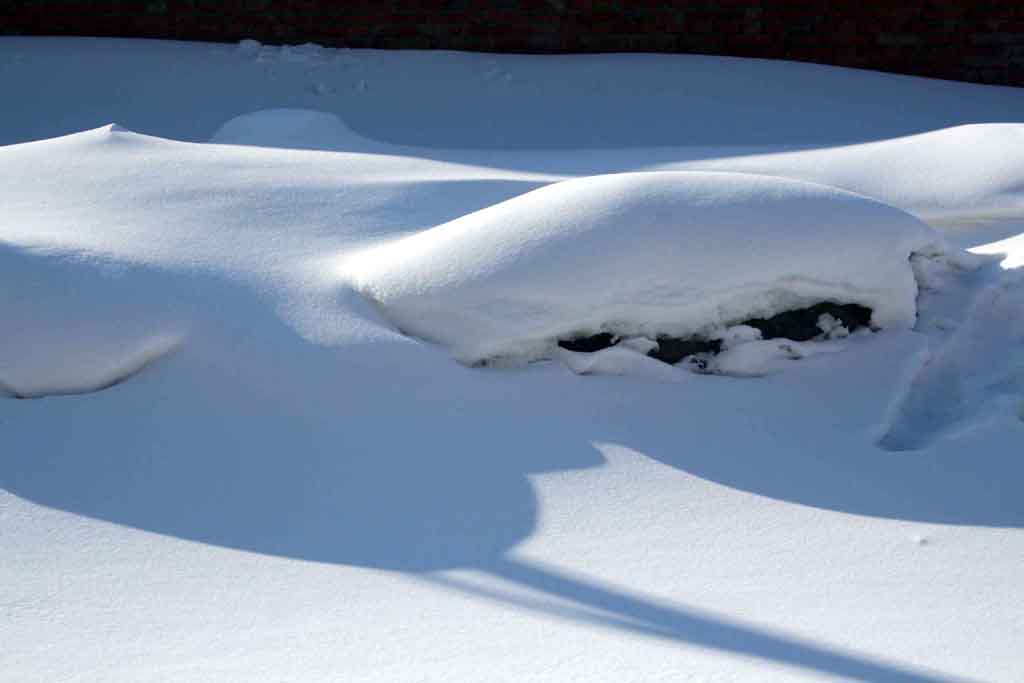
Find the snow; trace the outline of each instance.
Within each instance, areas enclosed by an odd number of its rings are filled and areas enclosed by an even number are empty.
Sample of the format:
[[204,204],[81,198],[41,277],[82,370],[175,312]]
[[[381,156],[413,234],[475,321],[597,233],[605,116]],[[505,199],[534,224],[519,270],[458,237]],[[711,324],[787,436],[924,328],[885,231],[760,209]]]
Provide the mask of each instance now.
[[[1024,123],[1023,91],[782,62],[671,55],[513,56],[110,40],[0,37],[0,465],[0,680],[402,680],[999,681],[1024,680],[1019,641],[1024,558],[1022,334],[1020,126]],[[720,329],[724,350],[696,373],[649,358],[650,339],[635,335],[593,355],[549,348],[552,334],[624,320],[635,327],[742,322],[731,313],[672,309],[673,289],[690,277],[706,300],[710,278],[766,292],[760,278],[812,273],[815,287],[873,303],[884,329],[843,334],[824,319],[817,341],[764,340],[743,325]],[[448,349],[403,333],[410,327],[455,348],[543,340],[553,361],[473,369],[452,361]],[[544,314],[487,298],[497,283]],[[670,258],[686,264],[666,283]]]
[[680,369],[648,357],[645,353],[652,348],[656,348],[656,344],[645,350],[640,350],[633,342],[614,346],[591,353],[575,352],[562,349],[552,349],[551,353],[574,372],[581,375],[601,374],[606,375],[625,375],[659,381],[676,382],[685,380],[685,375]]
[[6,334],[0,337],[0,395],[32,396],[83,393],[103,388],[124,380],[175,349],[184,335],[184,322],[166,296],[152,297],[143,275],[130,269],[78,258],[15,248],[0,242],[0,265],[7,295],[0,302]]
[[1024,234],[1019,234],[1012,237],[971,248],[972,253],[989,255],[996,254],[1003,255],[1005,258],[1001,261],[1002,268],[1011,269],[1019,268],[1024,265]]
[[785,340],[759,340],[738,344],[707,360],[705,372],[742,377],[754,377],[761,376],[785,369],[787,365],[784,361],[799,360],[813,355],[842,351],[845,347],[838,344],[802,343]]
[[915,323],[917,288],[909,260],[912,255],[940,251],[939,237],[927,226],[907,214],[868,199],[817,185],[763,176],[717,173],[651,172],[587,177],[553,184],[431,229],[350,257],[340,267],[344,277],[378,304],[402,331],[450,346],[457,357],[468,363],[513,356],[544,357],[551,355],[557,339],[610,332],[618,336],[708,336],[713,330],[752,318],[769,316],[822,301],[861,304],[873,310],[873,327],[907,329]]
[[[694,145],[711,146],[815,145],[883,140],[970,123],[1020,122],[1024,104],[1015,90],[778,61],[647,54],[552,56],[325,49],[314,46],[199,45],[169,41],[4,37],[3,79],[9,94],[1,143],[54,137],[117,121],[133,131],[195,142],[205,141],[226,121],[240,115],[271,108],[313,109],[340,114],[351,128],[365,137],[400,145],[497,150],[533,148],[566,150]],[[332,94],[319,95],[308,86],[319,82],[331,86]],[[46,88],[39,88],[39,74],[45,74]]]
[[924,218],[940,219],[949,215],[999,213],[1018,215],[1024,211],[1024,160],[1014,151],[1024,145],[1024,125],[1013,123],[965,125],[882,141],[817,149],[749,155],[685,163],[682,168],[704,168],[776,175],[822,183],[875,198]]
[[1024,393],[1024,319],[1020,314],[1024,307],[1024,290],[1017,274],[983,289],[978,293],[963,322],[944,343],[932,351],[900,403],[899,411],[889,430],[880,442],[885,447],[898,450],[920,448],[942,434],[978,428],[979,424],[1003,415],[1012,417]]

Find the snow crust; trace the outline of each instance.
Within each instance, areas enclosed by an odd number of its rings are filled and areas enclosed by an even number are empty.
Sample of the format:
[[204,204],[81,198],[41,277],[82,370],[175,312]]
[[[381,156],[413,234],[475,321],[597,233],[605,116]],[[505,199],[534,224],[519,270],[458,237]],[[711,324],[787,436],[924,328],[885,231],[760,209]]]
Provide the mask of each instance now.
[[707,336],[715,330],[753,317],[766,317],[821,301],[861,304],[873,309],[873,326],[906,330],[915,323],[917,286],[908,259],[913,254],[938,252],[941,240],[932,229],[907,214],[863,197],[813,184],[762,176],[720,173],[664,172],[595,176],[553,184],[426,231],[359,254],[344,263],[341,271],[361,291],[373,298],[402,330],[450,346],[457,357],[470,363],[506,356],[540,357],[551,353],[557,339],[608,332],[621,336]]

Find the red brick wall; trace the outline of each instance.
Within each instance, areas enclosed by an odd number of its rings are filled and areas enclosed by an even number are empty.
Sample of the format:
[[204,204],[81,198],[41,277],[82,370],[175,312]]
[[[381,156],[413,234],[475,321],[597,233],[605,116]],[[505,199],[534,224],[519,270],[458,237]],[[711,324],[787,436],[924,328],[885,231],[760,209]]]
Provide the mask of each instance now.
[[317,42],[324,45],[385,48],[427,48],[511,52],[587,52],[640,51],[699,53],[792,59],[963,80],[1024,86],[1024,0],[936,0],[919,2],[855,0],[552,0],[336,0],[0,0],[0,34],[120,36],[222,41],[252,38],[271,43]]

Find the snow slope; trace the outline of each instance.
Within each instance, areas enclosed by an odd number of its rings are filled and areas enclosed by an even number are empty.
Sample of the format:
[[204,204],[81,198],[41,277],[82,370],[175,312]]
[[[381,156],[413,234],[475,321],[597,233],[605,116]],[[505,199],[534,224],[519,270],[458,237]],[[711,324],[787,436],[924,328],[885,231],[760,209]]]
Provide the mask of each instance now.
[[[0,39],[0,319],[0,680],[378,680],[1019,681],[1024,528],[1020,306],[1021,169],[1015,151],[1024,114],[1022,91],[786,63],[676,56],[533,57],[71,39]],[[475,289],[443,281],[425,258],[476,264],[481,270],[452,270],[469,285],[503,272],[525,290],[530,276],[608,275],[631,296],[630,262],[590,258],[558,244],[576,216],[589,249],[614,243],[643,266],[657,259],[639,242],[618,239],[603,208],[622,207],[662,239],[668,227],[646,211],[682,205],[707,219],[687,225],[714,267],[776,242],[726,222],[722,214],[763,220],[823,240],[798,270],[859,263],[894,275],[893,311],[918,287],[916,325],[792,348],[794,360],[753,341],[720,355],[737,373],[768,362],[786,370],[753,378],[680,373],[625,346],[514,368],[475,369],[451,362],[446,349],[401,334],[392,311],[368,301],[349,281],[355,265],[418,302],[394,256],[414,245],[407,264],[455,310]],[[913,285],[904,259],[932,234],[904,210],[979,257],[916,263]],[[503,321],[512,311],[498,307],[480,313]],[[670,186],[652,199],[631,190]],[[523,240],[533,225],[547,241]],[[698,189],[716,202],[695,206]]]

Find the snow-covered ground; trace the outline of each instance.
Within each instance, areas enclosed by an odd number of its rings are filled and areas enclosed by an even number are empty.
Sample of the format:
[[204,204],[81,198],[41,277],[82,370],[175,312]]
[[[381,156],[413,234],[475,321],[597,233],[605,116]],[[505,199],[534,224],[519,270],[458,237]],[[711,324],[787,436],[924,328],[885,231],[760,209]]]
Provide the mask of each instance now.
[[[0,681],[262,680],[829,681],[1024,681],[1024,209],[1024,91],[782,62],[656,55],[539,57],[77,39],[0,38]],[[871,307],[874,328],[847,335],[826,320],[816,341],[763,340],[741,321],[822,299]],[[644,356],[657,336],[713,330],[726,349],[701,373]],[[623,335],[621,343],[593,354],[558,349],[557,338],[604,331]],[[521,362],[470,366],[501,355]]]

